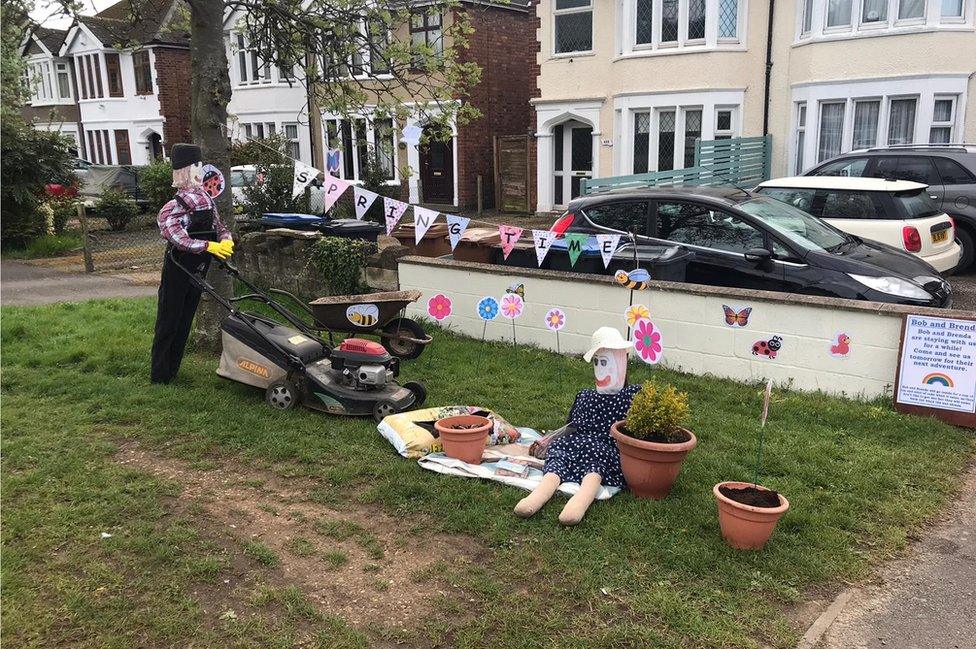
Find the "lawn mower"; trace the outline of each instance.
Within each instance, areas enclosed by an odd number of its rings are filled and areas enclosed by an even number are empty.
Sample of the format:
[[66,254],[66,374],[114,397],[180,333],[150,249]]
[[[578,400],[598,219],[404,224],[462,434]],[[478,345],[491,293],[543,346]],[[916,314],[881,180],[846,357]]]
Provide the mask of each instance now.
[[[300,403],[312,409],[340,415],[372,416],[379,422],[387,415],[422,406],[427,391],[420,382],[397,383],[400,362],[377,342],[349,337],[334,348],[318,336],[318,332],[272,297],[246,280],[232,264],[221,260],[215,261],[251,292],[229,299],[221,295],[201,276],[187,268],[170,252],[171,258],[182,271],[188,274],[194,284],[229,311],[221,325],[223,349],[217,373],[221,377],[264,389],[267,403],[275,409],[287,410]],[[240,310],[236,305],[244,301],[263,303],[287,321],[291,327],[261,315]]]

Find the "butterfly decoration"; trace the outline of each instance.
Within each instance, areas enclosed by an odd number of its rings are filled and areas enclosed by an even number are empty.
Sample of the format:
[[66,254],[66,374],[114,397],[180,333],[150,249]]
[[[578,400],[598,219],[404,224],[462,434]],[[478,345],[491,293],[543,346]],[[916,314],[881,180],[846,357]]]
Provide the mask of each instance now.
[[722,304],[726,324],[731,327],[744,327],[748,324],[748,320],[752,310],[752,307],[745,307],[738,311],[734,310],[732,307]]
[[645,290],[650,279],[649,272],[645,269],[637,268],[631,271],[618,270],[614,276],[617,282],[626,288],[634,290]]
[[516,294],[520,296],[524,300],[525,295],[524,284],[522,283],[516,283],[518,284],[513,284],[506,288],[505,292],[511,294]]

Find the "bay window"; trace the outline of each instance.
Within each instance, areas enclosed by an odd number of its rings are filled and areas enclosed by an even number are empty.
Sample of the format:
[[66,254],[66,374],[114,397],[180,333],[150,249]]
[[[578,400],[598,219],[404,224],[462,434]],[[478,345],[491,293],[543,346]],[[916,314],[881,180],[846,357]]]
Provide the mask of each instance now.
[[687,34],[687,40],[703,40],[705,36],[705,0],[689,0],[688,5]]
[[593,49],[593,7],[592,0],[554,0],[554,20],[553,24],[554,42],[554,54],[562,54],[588,52]]
[[[972,24],[972,17],[967,15],[967,6],[973,7],[972,0],[862,0],[795,0],[798,6],[796,40],[827,38],[867,37],[886,32],[915,31],[922,25],[927,29],[958,29],[961,22]],[[821,21],[815,20],[820,15]]]
[[952,18],[961,19],[963,16],[963,0],[942,0],[941,7],[941,18]]
[[389,118],[381,118],[369,121],[365,117],[352,120],[326,117],[324,121],[325,129],[326,149],[339,149],[341,153],[341,169],[338,175],[346,180],[359,181],[370,163],[379,170],[385,180],[394,182],[397,178],[397,139],[393,120]]
[[874,23],[878,24],[887,22],[888,14],[888,8],[889,0],[863,0],[861,19],[861,24],[869,24]]
[[621,9],[619,26],[622,31],[619,36],[622,54],[636,54],[640,51],[670,50],[687,47],[706,49],[736,45],[740,42],[740,20],[744,12],[739,5],[745,0],[619,0]]
[[827,11],[826,28],[846,27],[851,25],[852,0],[827,0]]
[[653,40],[653,10],[654,0],[636,0],[635,15],[635,45],[651,44]]
[[876,146],[880,111],[880,100],[861,100],[855,101],[854,109],[852,141],[851,149],[862,149]]
[[662,15],[661,36],[660,40],[662,44],[677,43],[678,37],[678,26],[679,4],[678,0],[662,0]]
[[689,103],[676,105],[648,106],[639,100],[634,108],[628,109],[629,118],[626,130],[627,142],[632,144],[632,160],[625,156],[621,161],[623,168],[634,174],[688,168],[694,166],[696,146],[698,140],[727,139],[737,136],[738,121],[737,117],[738,105],[716,105],[726,98],[710,97],[710,93],[700,93],[696,96],[681,97]]
[[73,95],[72,94],[70,80],[70,74],[67,63],[56,63],[58,92],[60,99],[72,99]]
[[898,0],[898,20],[908,20],[924,18],[926,0]]
[[720,0],[718,18],[719,22],[718,37],[721,39],[737,39],[738,15],[738,0]]
[[953,128],[955,120],[955,97],[941,97],[937,96],[934,101],[933,118],[929,133],[929,142],[935,144],[944,144],[952,142]]
[[820,107],[820,117],[818,149],[817,161],[822,161],[840,154],[842,149],[843,131],[846,104],[842,102],[834,103],[822,103]]
[[914,96],[910,98],[892,99],[889,103],[889,116],[888,145],[910,144],[914,142],[914,136],[917,100]]

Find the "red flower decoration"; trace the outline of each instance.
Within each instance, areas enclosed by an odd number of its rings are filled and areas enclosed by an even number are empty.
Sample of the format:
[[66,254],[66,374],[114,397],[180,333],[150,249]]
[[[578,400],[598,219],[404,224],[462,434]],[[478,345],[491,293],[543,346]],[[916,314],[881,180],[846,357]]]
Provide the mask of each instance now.
[[428,300],[428,314],[436,320],[440,322],[452,314],[452,303],[449,298],[442,294],[437,294]]
[[651,321],[646,319],[641,319],[638,323],[634,331],[634,348],[644,362],[651,364],[655,364],[660,361],[663,350],[661,333],[655,327]]

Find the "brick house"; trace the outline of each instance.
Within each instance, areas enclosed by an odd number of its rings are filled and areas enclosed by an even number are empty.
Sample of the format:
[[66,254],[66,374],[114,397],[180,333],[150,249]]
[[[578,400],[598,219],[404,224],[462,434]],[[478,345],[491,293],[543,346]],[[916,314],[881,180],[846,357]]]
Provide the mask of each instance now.
[[123,0],[92,16],[81,16],[68,32],[60,49],[60,56],[71,61],[74,73],[82,157],[96,164],[124,164],[143,165],[166,155],[171,144],[190,141],[189,103],[186,97],[190,83],[189,37],[185,11],[181,0]]
[[[439,3],[426,0],[412,3],[416,9],[409,24],[391,34],[391,38],[421,41],[436,48],[444,45],[446,31],[463,11],[474,31],[468,37],[469,47],[460,53],[461,62],[475,62],[482,68],[482,79],[463,100],[480,109],[483,116],[467,124],[453,126],[451,140],[422,147],[403,141],[403,128],[424,126],[418,113],[395,125],[391,119],[373,119],[367,114],[352,119],[311,108],[300,70],[284,71],[265,65],[256,54],[252,56],[243,36],[235,28],[240,15],[229,14],[225,26],[233,94],[229,109],[234,139],[262,138],[273,132],[285,134],[293,143],[293,156],[324,170],[325,151],[331,148],[342,150],[342,163],[336,175],[358,183],[367,148],[375,150],[391,186],[401,186],[401,199],[446,208],[467,208],[476,206],[478,177],[482,176],[484,203],[490,207],[494,196],[493,137],[508,135],[525,135],[531,132],[534,113],[528,101],[536,89],[537,61],[535,0],[513,0],[505,3],[465,0],[438,13],[429,10]],[[371,65],[368,51],[364,51],[349,67]]]
[[72,60],[59,55],[68,31],[39,27],[26,37],[20,50],[25,62],[25,80],[29,89],[29,98],[21,110],[22,116],[39,130],[58,132],[74,141],[76,145],[76,155],[82,156],[83,152],[79,145],[80,141],[79,112]]

